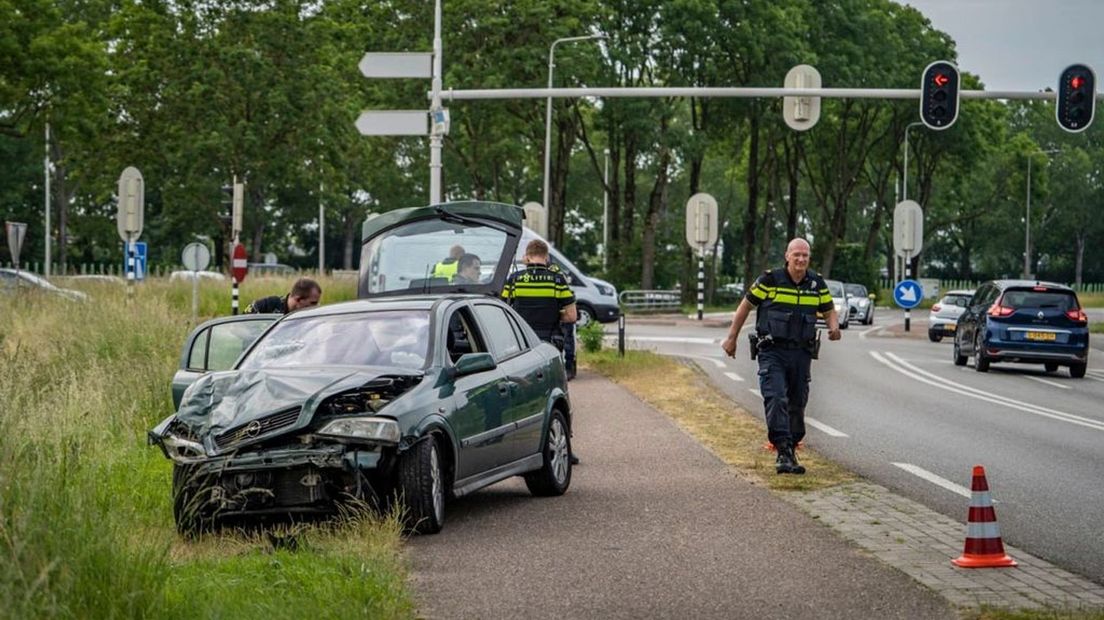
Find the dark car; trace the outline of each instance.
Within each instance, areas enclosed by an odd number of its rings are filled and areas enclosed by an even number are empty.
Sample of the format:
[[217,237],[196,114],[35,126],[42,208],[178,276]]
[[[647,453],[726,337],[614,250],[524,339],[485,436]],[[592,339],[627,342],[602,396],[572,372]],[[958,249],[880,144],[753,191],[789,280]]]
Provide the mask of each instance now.
[[968,357],[973,357],[975,370],[986,373],[992,363],[1009,362],[1043,364],[1047,372],[1054,372],[1061,366],[1068,366],[1071,377],[1082,378],[1086,372],[1089,350],[1089,334],[1087,318],[1074,291],[1063,285],[1047,282],[1016,280],[995,280],[980,285],[957,321],[953,352],[954,364],[961,366],[966,364]]
[[[397,211],[373,219],[382,225],[365,227],[376,289],[362,288],[360,300],[302,310],[278,318],[228,317],[200,325],[187,342],[174,383],[174,396],[181,391],[178,411],[150,432],[150,438],[173,462],[174,517],[181,532],[192,533],[232,518],[334,513],[351,504],[401,509],[411,530],[431,534],[443,527],[445,499],[462,496],[512,476],[521,475],[534,495],[563,495],[571,483],[570,438],[572,415],[563,363],[556,347],[542,342],[514,310],[497,298],[521,233],[521,208],[491,203],[467,203],[453,212],[451,206]],[[426,235],[443,242],[432,255],[444,258],[453,244],[480,245],[483,261],[499,266],[486,281],[470,286],[410,276],[413,249],[424,250]]]

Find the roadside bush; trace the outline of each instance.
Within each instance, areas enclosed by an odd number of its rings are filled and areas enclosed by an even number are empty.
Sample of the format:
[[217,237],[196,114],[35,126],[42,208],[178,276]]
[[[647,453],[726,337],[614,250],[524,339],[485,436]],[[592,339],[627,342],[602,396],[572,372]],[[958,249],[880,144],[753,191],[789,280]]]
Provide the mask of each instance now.
[[597,321],[592,321],[583,328],[577,330],[577,337],[582,344],[584,351],[588,353],[595,353],[601,350],[603,341],[604,333],[601,325]]

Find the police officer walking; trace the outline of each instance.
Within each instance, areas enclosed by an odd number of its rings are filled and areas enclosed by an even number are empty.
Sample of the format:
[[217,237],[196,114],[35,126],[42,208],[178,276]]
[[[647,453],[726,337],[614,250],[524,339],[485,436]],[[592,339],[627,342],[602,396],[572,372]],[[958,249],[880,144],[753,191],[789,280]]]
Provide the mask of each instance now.
[[[502,293],[504,300],[512,306],[533,329],[541,340],[552,343],[562,352],[564,348],[564,324],[572,324],[578,319],[574,295],[565,276],[561,271],[550,268],[549,247],[543,240],[535,239],[528,243],[524,256],[525,270],[510,274],[505,283]],[[572,464],[578,464],[577,458],[573,453],[571,457]]]
[[825,314],[831,341],[839,340],[841,336],[834,304],[824,279],[808,268],[810,260],[810,245],[803,239],[795,238],[786,246],[785,267],[764,272],[750,288],[736,310],[729,332],[721,347],[729,357],[734,357],[740,332],[752,308],[757,308],[755,333],[752,339],[753,355],[758,357],[760,389],[764,401],[769,440],[777,449],[776,474],[805,474],[805,468],[798,462],[794,450],[805,434],[804,412],[809,392],[811,362],[819,344],[816,327],[817,313]]

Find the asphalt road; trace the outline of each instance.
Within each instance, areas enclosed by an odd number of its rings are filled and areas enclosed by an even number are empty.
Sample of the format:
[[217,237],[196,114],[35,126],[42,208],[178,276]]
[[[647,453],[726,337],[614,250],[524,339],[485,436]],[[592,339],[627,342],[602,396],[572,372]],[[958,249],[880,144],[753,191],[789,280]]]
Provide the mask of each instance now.
[[[926,312],[914,312],[910,336],[887,337],[903,323],[903,313],[878,310],[873,328],[852,325],[841,342],[824,342],[820,360],[814,362],[807,442],[818,451],[882,485],[956,519],[966,520],[972,465],[985,465],[1003,540],[1099,583],[1104,583],[1104,537],[1100,536],[1104,499],[1104,365],[1104,350],[1094,349],[1086,379],[1071,379],[1065,369],[1047,375],[1040,366],[994,365],[988,374],[952,365],[950,340],[934,344],[926,339]],[[728,330],[681,321],[676,325],[628,325],[630,344],[694,358],[718,386],[749,410],[762,413],[754,362],[749,359],[744,337],[735,359],[725,359],[718,343]]]
[[414,537],[409,545],[414,585],[419,597],[419,615],[430,618],[857,618],[955,618],[955,612],[937,595],[896,570],[869,557],[781,499],[741,478],[663,415],[600,376],[584,373],[570,385],[576,428],[576,449],[583,460],[566,495],[556,498],[533,498],[519,479],[509,480],[447,505],[445,529],[439,535]]

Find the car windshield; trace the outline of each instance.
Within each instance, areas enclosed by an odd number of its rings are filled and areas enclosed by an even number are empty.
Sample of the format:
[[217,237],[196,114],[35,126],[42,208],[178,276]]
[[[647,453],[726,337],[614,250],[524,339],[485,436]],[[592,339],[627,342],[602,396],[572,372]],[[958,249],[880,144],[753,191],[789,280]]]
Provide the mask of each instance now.
[[830,280],[826,282],[831,296],[834,297],[844,297],[844,289],[843,284],[837,281]]
[[1073,293],[1067,291],[1024,289],[1011,289],[1005,292],[1001,300],[1001,306],[1015,309],[1024,308],[1056,309],[1062,312],[1079,309],[1079,305]]
[[340,365],[396,366],[406,368],[419,369],[425,367],[429,338],[429,311],[402,310],[314,316],[299,318],[289,317],[277,325],[261,339],[240,364],[239,369],[256,369],[266,367],[290,367]]
[[367,293],[371,294],[413,288],[425,288],[455,284],[487,284],[494,274],[494,267],[503,254],[507,241],[507,233],[487,226],[458,223],[436,219],[428,219],[400,226],[371,240],[363,247],[362,262],[368,266]]
[[862,285],[856,284],[846,284],[845,288],[848,295],[854,297],[866,297],[868,293],[866,288]]

